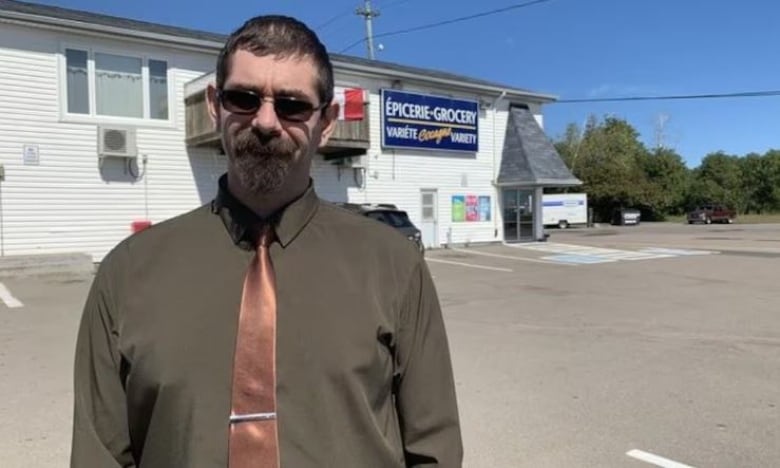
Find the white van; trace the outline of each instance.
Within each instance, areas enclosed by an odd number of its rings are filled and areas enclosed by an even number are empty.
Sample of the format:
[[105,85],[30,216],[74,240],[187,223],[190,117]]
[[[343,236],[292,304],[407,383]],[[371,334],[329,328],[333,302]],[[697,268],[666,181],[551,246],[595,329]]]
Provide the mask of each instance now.
[[556,226],[563,229],[573,225],[587,225],[588,219],[588,213],[587,194],[583,193],[567,193],[563,194],[543,194],[543,205],[542,212],[544,226]]

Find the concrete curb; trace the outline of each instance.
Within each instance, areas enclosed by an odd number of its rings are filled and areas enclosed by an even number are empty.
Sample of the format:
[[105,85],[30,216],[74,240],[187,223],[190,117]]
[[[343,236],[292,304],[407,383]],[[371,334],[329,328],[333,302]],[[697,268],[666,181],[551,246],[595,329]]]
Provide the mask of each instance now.
[[504,243],[501,241],[482,241],[478,242],[463,242],[459,243],[443,244],[439,247],[426,249],[431,251],[438,250],[445,250],[453,248],[459,248],[480,247],[497,245],[501,245]]
[[95,271],[95,265],[90,255],[79,253],[68,253],[64,254],[28,255],[19,255],[0,257],[0,278],[14,278],[38,276],[75,276],[84,277],[91,276]]

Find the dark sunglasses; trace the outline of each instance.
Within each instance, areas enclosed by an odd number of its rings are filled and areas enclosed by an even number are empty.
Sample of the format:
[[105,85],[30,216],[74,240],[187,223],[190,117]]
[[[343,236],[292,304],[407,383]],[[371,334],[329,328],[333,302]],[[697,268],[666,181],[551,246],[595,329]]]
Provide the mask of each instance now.
[[281,119],[293,122],[304,122],[310,119],[314,112],[323,109],[326,105],[315,106],[309,102],[291,97],[279,96],[281,97],[266,98],[252,91],[247,90],[227,89],[222,89],[217,91],[217,96],[223,107],[231,113],[246,115],[255,114],[266,100],[272,102],[276,115]]

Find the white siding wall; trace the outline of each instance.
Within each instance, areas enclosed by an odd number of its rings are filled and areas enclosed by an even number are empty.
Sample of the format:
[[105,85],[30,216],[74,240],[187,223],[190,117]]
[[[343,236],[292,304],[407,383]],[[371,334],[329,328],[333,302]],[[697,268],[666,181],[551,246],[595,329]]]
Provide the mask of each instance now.
[[[0,184],[0,243],[3,255],[84,251],[99,260],[115,245],[129,234],[132,221],[148,219],[156,223],[200,206],[215,195],[217,177],[225,171],[226,158],[211,151],[185,147],[185,84],[213,70],[216,56],[138,43],[80,36],[8,25],[0,29],[0,162],[5,166],[6,180]],[[334,201],[394,203],[407,211],[415,224],[421,224],[420,189],[438,190],[438,242],[484,242],[502,239],[499,195],[492,184],[499,170],[507,116],[507,103],[481,111],[478,154],[381,149],[380,88],[391,87],[391,82],[337,73],[337,84],[369,89],[370,149],[365,159],[367,170],[340,169],[317,155],[311,171],[320,197]],[[75,122],[61,115],[62,50],[66,47],[90,47],[167,60],[172,87],[172,125],[137,125],[137,148],[148,160],[143,177],[136,178],[129,174],[122,160],[107,160],[102,169],[98,168],[97,131],[99,121]],[[491,196],[491,222],[452,222],[452,195]],[[454,93],[432,87],[423,88],[405,85],[404,90],[491,102],[494,97]],[[24,165],[22,152],[24,145],[38,145],[40,165]],[[531,107],[541,125],[541,110]],[[145,170],[139,157],[139,170]]]
[[[0,161],[6,168],[6,180],[0,184],[2,237],[4,255],[67,252],[88,252],[98,261],[118,242],[130,233],[130,222],[148,217],[155,223],[198,206],[212,195],[211,179],[224,165],[224,161],[206,152],[188,151],[184,144],[184,122],[183,85],[213,68],[215,57],[144,45],[82,37],[7,25],[0,28]],[[59,62],[63,44],[92,46],[125,51],[129,55],[146,55],[167,60],[174,90],[173,125],[167,127],[138,127],[137,142],[140,153],[149,155],[146,177],[136,180],[127,173],[121,160],[108,160],[101,171],[98,167],[97,146],[97,122],[77,123],[63,119],[60,112],[59,82],[61,77]],[[30,144],[38,146],[40,162],[37,166],[23,164],[22,147]]]
[[368,201],[365,197],[365,191],[362,187],[361,176],[361,172],[348,168],[339,169],[329,161],[325,161],[322,156],[316,155],[313,161],[312,168],[312,177],[317,194],[323,199],[335,202],[345,202],[347,201],[360,203]]
[[[370,91],[369,115],[371,147],[368,153],[365,186],[363,190],[353,189],[349,191],[349,200],[357,202],[392,203],[407,211],[415,225],[421,225],[421,189],[436,189],[438,193],[438,238],[440,243],[445,243],[449,240],[453,243],[500,241],[502,234],[497,193],[492,184],[499,168],[507,118],[506,103],[499,103],[497,113],[492,109],[481,110],[479,124],[479,150],[476,155],[447,152],[418,151],[381,149],[381,103],[379,89],[391,87],[391,83],[371,79],[336,75],[338,84],[362,86]],[[452,222],[452,195],[462,195],[491,196],[491,222]],[[404,86],[404,91],[417,92],[438,95],[451,95],[455,98],[492,101],[490,97],[452,93],[447,90]]]

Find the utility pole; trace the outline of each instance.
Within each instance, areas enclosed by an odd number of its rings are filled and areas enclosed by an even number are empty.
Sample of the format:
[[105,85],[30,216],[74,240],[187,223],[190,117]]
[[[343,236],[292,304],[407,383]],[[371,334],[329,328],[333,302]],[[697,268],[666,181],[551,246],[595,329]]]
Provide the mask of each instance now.
[[375,59],[374,52],[373,36],[372,23],[372,19],[379,16],[380,12],[377,10],[372,9],[370,0],[364,0],[364,7],[359,7],[356,11],[356,15],[365,17],[366,25],[366,36],[368,57],[371,61]]

